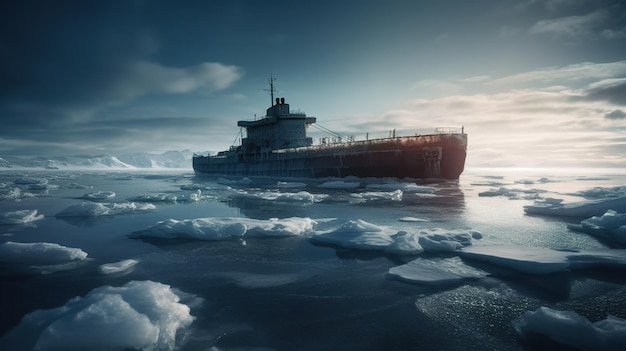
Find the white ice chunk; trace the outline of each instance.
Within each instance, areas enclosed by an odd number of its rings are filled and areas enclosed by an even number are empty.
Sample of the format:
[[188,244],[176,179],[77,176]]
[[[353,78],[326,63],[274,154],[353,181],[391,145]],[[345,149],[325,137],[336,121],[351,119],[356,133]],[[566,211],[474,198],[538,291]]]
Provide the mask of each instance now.
[[398,219],[399,221],[404,222],[428,222],[431,220],[414,217],[409,216],[407,217],[403,217]]
[[460,229],[448,230],[438,228],[422,229],[415,233],[408,233],[404,231],[397,231],[389,227],[375,225],[359,219],[349,221],[337,228],[317,234],[311,238],[312,243],[324,244],[353,249],[374,250],[382,250],[389,254],[406,255],[417,254],[424,251],[439,252],[450,252],[471,244],[472,238],[480,238],[483,236],[477,231]]
[[538,334],[546,336],[558,343],[570,346],[579,350],[617,351],[626,349],[626,320],[609,315],[606,319],[594,323],[572,311],[560,311],[551,309],[547,307],[541,307],[535,311],[527,311],[520,320],[513,321],[513,326],[519,337],[532,341],[532,337]]
[[566,204],[547,202],[537,202],[533,205],[524,206],[524,209],[527,214],[535,214],[553,216],[589,217],[601,215],[610,209],[621,212],[626,212],[626,197],[619,197],[593,201],[576,202]]
[[54,243],[39,242],[31,243],[21,243],[8,241],[0,246],[0,261],[5,263],[34,266],[43,266],[63,264],[68,262],[85,260],[89,254],[78,248],[73,248],[67,247]]
[[136,233],[138,236],[145,237],[168,238],[168,239],[177,238],[208,240],[224,240],[243,237],[244,235],[248,237],[278,237],[304,235],[311,230],[315,222],[309,218],[302,218],[296,217],[281,219],[258,220],[243,218],[227,218],[203,218],[180,220],[170,219],[161,221],[144,231]]
[[574,251],[562,251],[546,248],[509,245],[485,245],[479,246],[466,247],[457,252],[463,257],[487,262],[523,273],[538,274],[547,274],[572,270],[607,266],[626,267],[626,250],[614,250],[608,249],[604,250]]
[[37,215],[38,210],[21,210],[17,211],[7,212],[0,213],[0,224],[13,224],[11,225],[20,224],[24,224],[32,222],[43,219],[45,215]]
[[276,202],[291,202],[295,203],[299,202],[303,203],[308,204],[319,202],[328,197],[328,195],[322,194],[312,194],[306,191],[292,192],[269,191],[257,192],[248,192],[240,190],[233,194],[238,197],[257,199]]
[[399,189],[391,192],[378,191],[380,192],[369,192],[355,193],[351,194],[351,197],[361,200],[366,201],[383,200],[398,201],[402,201],[403,191]]
[[98,192],[88,193],[84,194],[83,197],[84,199],[95,200],[105,200],[114,198],[116,196],[115,192],[111,191],[96,191]]
[[579,231],[604,239],[616,242],[620,244],[626,244],[626,214],[617,212],[612,210],[609,210],[601,216],[595,216],[581,221],[580,225],[575,225],[571,224],[567,227],[573,230]]
[[539,198],[539,193],[545,192],[545,190],[535,189],[525,189],[511,188],[501,187],[497,189],[491,189],[487,191],[481,192],[478,195],[481,197],[489,197],[502,196],[506,197],[510,199],[534,199]]
[[104,274],[116,274],[124,272],[124,273],[128,272],[133,269],[133,268],[139,261],[132,259],[127,259],[118,262],[105,264],[99,266],[100,272]]
[[489,274],[479,269],[468,266],[458,257],[450,258],[417,259],[405,264],[391,268],[387,274],[387,278],[422,285],[444,285],[457,284],[466,280],[481,279]]
[[379,226],[369,223],[360,219],[349,221],[337,228],[311,237],[311,241],[315,243],[332,245],[352,249],[377,250],[385,250],[393,241],[392,235],[398,232],[387,227]]
[[5,349],[71,350],[173,350],[177,348],[176,340],[178,332],[190,326],[194,319],[190,314],[190,307],[179,302],[180,298],[168,285],[150,281],[132,281],[121,287],[102,286],[93,290],[83,297],[76,297],[68,301],[64,306],[47,310],[38,310],[25,316],[17,327],[8,333],[0,344]]
[[169,203],[177,202],[178,196],[174,194],[158,193],[160,194],[151,194],[143,195],[135,197],[129,199],[130,201],[143,202]]
[[423,229],[418,232],[420,245],[424,248],[424,251],[431,252],[453,252],[463,247],[471,245],[473,238],[478,239],[482,238],[482,236],[479,232],[471,230],[457,229],[453,230],[437,228],[431,228],[429,229]]
[[58,217],[88,217],[105,216],[125,214],[139,213],[151,211],[157,208],[152,204],[140,204],[132,202],[120,203],[102,203],[84,202],[80,204],[70,206],[55,215]]
[[354,189],[359,187],[361,183],[357,182],[349,182],[341,180],[336,180],[338,181],[331,181],[325,182],[317,186],[320,188],[331,189]]
[[571,194],[573,195],[580,196],[592,199],[614,198],[617,197],[626,197],[626,186],[619,186],[615,187],[596,187],[586,190],[579,191]]
[[48,179],[44,178],[30,177],[21,177],[23,178],[19,178],[14,181],[15,184],[24,185],[44,185],[48,184]]

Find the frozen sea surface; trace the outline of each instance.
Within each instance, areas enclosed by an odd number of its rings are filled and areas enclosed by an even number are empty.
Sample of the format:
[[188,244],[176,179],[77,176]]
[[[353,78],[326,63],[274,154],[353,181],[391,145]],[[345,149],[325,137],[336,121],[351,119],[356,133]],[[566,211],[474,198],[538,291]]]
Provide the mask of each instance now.
[[626,213],[626,175],[623,171],[575,170],[492,170],[467,170],[458,181],[420,181],[384,179],[308,179],[204,178],[189,172],[118,172],[0,171],[0,350],[54,349],[265,350],[626,350]]

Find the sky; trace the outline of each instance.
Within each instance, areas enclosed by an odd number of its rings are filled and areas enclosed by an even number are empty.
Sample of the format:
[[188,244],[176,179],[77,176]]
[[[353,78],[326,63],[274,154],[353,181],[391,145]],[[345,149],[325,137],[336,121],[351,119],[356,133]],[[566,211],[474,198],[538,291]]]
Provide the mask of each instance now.
[[[392,129],[399,135],[423,134],[441,127],[463,127],[469,138],[467,167],[626,167],[626,2],[615,0],[483,0],[403,1],[392,0],[244,1],[33,1],[5,1],[0,4],[0,156],[116,155],[134,152],[160,152],[189,149],[195,152],[219,151],[239,143],[237,121],[261,118],[269,106],[268,77],[275,76],[276,96],[285,98],[292,108],[316,117],[320,125],[343,135],[354,135],[356,139],[386,137]],[[310,135],[316,139],[325,136],[311,127]]]

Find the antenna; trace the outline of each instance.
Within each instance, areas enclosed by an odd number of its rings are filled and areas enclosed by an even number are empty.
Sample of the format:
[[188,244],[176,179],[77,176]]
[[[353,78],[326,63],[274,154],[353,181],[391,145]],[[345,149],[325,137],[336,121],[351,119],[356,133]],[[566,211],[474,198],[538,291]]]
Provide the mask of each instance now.
[[274,81],[277,79],[270,75],[270,77],[268,80],[270,87],[270,89],[263,89],[270,92],[271,100],[271,106],[274,106],[274,92],[276,92],[275,88],[274,87]]

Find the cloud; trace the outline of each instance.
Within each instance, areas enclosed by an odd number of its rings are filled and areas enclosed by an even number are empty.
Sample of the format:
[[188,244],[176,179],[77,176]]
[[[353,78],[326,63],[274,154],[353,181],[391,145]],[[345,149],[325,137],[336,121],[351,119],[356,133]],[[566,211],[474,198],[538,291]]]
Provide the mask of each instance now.
[[546,82],[548,83],[556,81],[563,85],[566,82],[591,80],[606,79],[626,75],[626,61],[616,61],[618,62],[600,63],[586,62],[560,67],[551,67],[522,73],[508,76],[493,80],[487,84],[496,85]]
[[600,9],[582,16],[571,16],[548,20],[543,20],[536,23],[530,28],[529,33],[532,34],[551,34],[560,37],[566,36],[575,37],[583,37],[590,36],[594,29],[605,21],[609,16],[608,10]]
[[617,109],[618,110],[614,110],[609,113],[605,114],[605,118],[611,120],[619,120],[626,119],[626,112],[625,112],[621,110]]
[[614,79],[607,79],[591,84],[586,94],[586,99],[592,101],[598,100],[605,101],[618,105],[626,106],[626,78],[616,78]]

